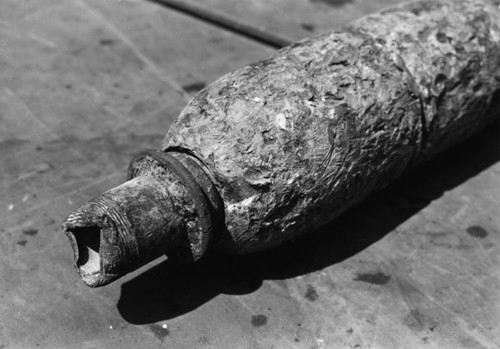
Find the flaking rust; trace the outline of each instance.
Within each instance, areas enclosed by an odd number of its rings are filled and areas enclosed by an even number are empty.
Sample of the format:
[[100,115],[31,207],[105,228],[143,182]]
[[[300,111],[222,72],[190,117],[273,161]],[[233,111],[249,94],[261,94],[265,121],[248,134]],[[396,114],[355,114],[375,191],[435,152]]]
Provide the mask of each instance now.
[[[184,260],[197,260],[209,249],[235,253],[246,253],[273,247],[289,239],[311,231],[340,214],[375,190],[382,188],[408,169],[475,133],[498,117],[500,81],[500,13],[498,0],[440,0],[407,3],[363,18],[336,32],[301,41],[279,51],[272,56],[222,77],[201,91],[185,108],[166,136],[161,151],[144,154],[131,163],[130,178],[154,177],[166,196],[188,204],[163,206],[160,217],[174,217],[172,221],[160,218],[152,225],[164,224],[153,235],[143,231],[138,235],[171,243],[163,251],[170,256],[178,255]],[[100,219],[79,219],[73,214],[63,226],[74,243],[75,252],[89,247],[75,230],[85,226],[98,226],[108,213],[102,211]],[[92,269],[99,274],[122,275],[144,263],[129,263],[113,260],[114,270],[104,270],[110,263],[98,253],[109,248],[101,237],[98,248],[92,247],[102,267]],[[119,204],[116,209],[131,228],[120,236],[134,235],[134,224],[130,222],[127,205]],[[115,278],[102,276],[100,280],[89,284],[93,286],[104,284]],[[170,188],[169,178],[176,178],[179,189]],[[88,266],[83,260],[76,264],[80,271]],[[137,255],[141,253],[143,241],[136,244]],[[177,236],[166,240],[158,235]],[[133,257],[138,262],[151,258]],[[161,176],[152,170],[160,168]]]

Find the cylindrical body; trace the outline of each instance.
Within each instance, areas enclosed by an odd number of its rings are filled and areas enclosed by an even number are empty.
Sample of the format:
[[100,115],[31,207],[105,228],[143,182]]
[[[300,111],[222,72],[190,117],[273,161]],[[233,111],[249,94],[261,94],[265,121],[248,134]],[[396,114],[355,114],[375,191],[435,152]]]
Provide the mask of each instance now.
[[358,20],[341,31],[305,40],[279,51],[274,55],[221,78],[200,92],[186,107],[168,133],[163,144],[163,149],[186,148],[203,162],[213,177],[224,203],[226,231],[217,237],[216,245],[222,250],[240,253],[268,248],[320,226],[349,208],[375,189],[382,188],[408,168],[469,136],[492,121],[498,114],[498,92],[500,87],[500,13],[497,2],[489,0],[442,0],[408,3]]
[[188,104],[167,134],[161,151],[149,150],[135,157],[130,165],[128,182],[97,197],[69,216],[63,226],[75,251],[75,264],[85,282],[91,286],[103,285],[125,274],[163,253],[174,259],[196,261],[212,248],[233,253],[246,253],[273,247],[289,239],[311,231],[340,214],[375,190],[382,188],[407,169],[471,135],[495,119],[500,113],[500,0],[424,0],[401,5],[364,18],[337,32],[302,41],[279,51],[274,55],[221,78],[204,89]]

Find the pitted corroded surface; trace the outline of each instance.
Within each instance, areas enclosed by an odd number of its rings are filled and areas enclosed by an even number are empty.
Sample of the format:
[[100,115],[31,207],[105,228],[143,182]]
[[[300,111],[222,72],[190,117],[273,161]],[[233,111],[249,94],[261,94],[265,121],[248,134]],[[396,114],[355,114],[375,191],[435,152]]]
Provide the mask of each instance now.
[[228,233],[226,245],[241,252],[246,252],[266,248],[313,229],[338,215],[375,189],[381,188],[409,167],[467,137],[496,117],[491,101],[500,85],[500,73],[497,68],[500,61],[500,14],[497,6],[491,0],[472,1],[423,1],[407,4],[366,17],[345,28],[343,32],[333,33],[302,41],[280,51],[274,55],[221,78],[200,92],[183,111],[165,138],[164,147],[183,147],[189,149],[209,167],[215,177],[225,205]]

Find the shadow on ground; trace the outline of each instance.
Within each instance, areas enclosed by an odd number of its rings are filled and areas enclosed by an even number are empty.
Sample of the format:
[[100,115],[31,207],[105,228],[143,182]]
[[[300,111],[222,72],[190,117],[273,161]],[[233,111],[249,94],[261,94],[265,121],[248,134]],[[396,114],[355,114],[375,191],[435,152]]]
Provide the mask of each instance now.
[[497,123],[473,138],[457,146],[419,167],[407,173],[397,181],[382,191],[373,194],[364,201],[337,219],[327,224],[316,232],[297,239],[293,242],[279,248],[251,255],[241,256],[213,255],[194,265],[172,265],[167,261],[156,266],[123,285],[118,309],[125,320],[134,324],[144,324],[170,319],[195,309],[219,294],[246,294],[257,290],[264,280],[290,278],[321,269],[338,263],[358,253],[382,238],[448,190],[457,186],[500,160],[500,122]]

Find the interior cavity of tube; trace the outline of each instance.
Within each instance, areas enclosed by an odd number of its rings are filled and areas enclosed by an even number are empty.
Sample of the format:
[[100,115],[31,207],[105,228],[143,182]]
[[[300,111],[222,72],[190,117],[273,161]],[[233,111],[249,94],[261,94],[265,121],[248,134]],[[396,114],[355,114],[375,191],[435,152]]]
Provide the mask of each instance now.
[[82,277],[86,283],[91,283],[93,279],[97,278],[100,272],[101,259],[99,253],[100,249],[101,231],[101,227],[97,226],[88,226],[86,227],[76,227],[68,230],[68,232],[72,233],[76,242],[77,251],[75,253],[77,257],[76,261],[76,265]]

